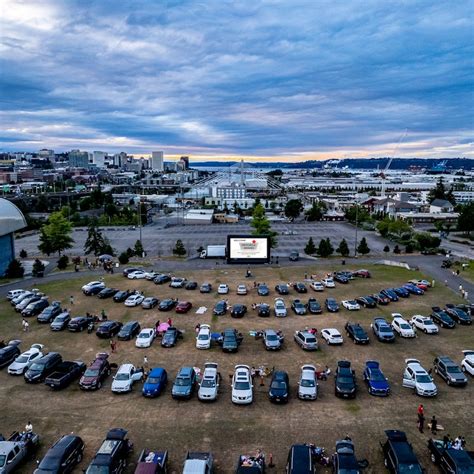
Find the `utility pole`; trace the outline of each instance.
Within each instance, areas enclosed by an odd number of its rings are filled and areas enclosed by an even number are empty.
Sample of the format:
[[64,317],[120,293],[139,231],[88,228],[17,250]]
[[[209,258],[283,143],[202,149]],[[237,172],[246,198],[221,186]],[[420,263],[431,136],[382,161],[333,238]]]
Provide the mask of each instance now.
[[356,201],[356,213],[355,230],[355,234],[354,253],[354,257],[357,258],[357,249],[358,231],[358,204]]

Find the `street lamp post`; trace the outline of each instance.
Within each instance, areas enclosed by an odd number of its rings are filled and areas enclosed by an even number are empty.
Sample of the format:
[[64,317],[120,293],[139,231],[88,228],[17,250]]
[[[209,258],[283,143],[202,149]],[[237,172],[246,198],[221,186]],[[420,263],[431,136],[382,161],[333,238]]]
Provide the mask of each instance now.
[[356,211],[355,230],[355,234],[354,253],[354,257],[357,258],[357,249],[358,231],[358,205],[356,202]]

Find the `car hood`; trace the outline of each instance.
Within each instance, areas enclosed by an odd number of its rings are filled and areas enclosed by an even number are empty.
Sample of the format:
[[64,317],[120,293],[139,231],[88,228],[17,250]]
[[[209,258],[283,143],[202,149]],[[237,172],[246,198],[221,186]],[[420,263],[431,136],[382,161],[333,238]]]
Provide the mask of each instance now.
[[147,392],[151,392],[159,390],[160,386],[160,384],[152,383],[145,383],[143,387],[143,391]]
[[467,378],[461,373],[456,373],[452,374],[448,373],[448,377],[449,377],[456,380],[457,381],[467,381]]
[[12,362],[9,366],[8,368],[12,370],[16,370],[21,369],[28,365],[28,363],[24,363]]
[[204,396],[214,396],[217,392],[217,387],[200,387],[199,390],[199,395]]
[[268,340],[264,343],[269,347],[279,347],[281,345],[280,341],[276,340],[275,341],[271,340],[271,341]]
[[370,385],[375,389],[383,390],[389,388],[389,385],[387,381],[377,381],[369,380]]
[[183,386],[182,385],[178,386],[173,384],[172,393],[177,394],[185,394],[190,393],[191,389],[191,385],[187,385]]
[[270,396],[279,397],[287,396],[288,395],[288,391],[285,387],[285,389],[281,388],[270,388],[269,392]]
[[434,382],[423,383],[417,382],[416,383],[417,385],[420,389],[430,391],[437,390],[437,388]]
[[98,378],[99,377],[93,376],[95,377],[88,377],[84,376],[80,379],[80,383],[85,385],[89,385],[94,383],[97,382]]
[[123,389],[128,388],[131,384],[131,380],[123,380],[125,381],[119,380],[114,380],[111,386],[112,390],[117,389]]
[[305,395],[311,395],[315,393],[316,391],[316,387],[305,387],[300,385],[299,388],[299,393]]

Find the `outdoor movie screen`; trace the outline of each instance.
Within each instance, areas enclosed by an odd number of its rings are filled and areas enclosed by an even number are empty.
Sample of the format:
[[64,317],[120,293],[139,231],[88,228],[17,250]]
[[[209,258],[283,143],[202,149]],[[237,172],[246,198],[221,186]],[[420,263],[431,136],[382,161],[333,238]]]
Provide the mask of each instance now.
[[267,263],[270,259],[270,238],[263,236],[237,235],[229,235],[227,240],[228,258],[229,263]]

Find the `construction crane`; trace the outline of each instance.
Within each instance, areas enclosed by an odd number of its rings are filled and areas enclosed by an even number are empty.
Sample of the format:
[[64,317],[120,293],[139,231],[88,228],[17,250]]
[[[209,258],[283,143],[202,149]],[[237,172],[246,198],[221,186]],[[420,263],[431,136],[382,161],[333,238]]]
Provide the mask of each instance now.
[[406,137],[408,129],[405,129],[404,133],[401,135],[391,157],[389,159],[387,164],[383,170],[380,174],[380,176],[382,180],[381,193],[381,197],[385,199],[385,188],[386,172],[387,172],[400,145],[404,138]]

